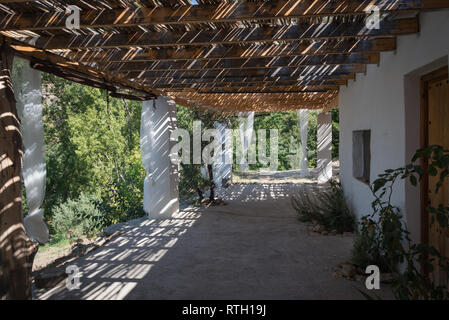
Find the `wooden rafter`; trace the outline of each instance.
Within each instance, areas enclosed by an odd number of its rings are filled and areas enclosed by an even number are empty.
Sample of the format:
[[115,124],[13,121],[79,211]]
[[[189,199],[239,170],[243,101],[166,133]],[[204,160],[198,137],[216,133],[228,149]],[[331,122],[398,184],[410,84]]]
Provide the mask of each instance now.
[[314,109],[321,109],[336,97],[335,92],[325,92],[309,94],[305,93],[228,93],[224,94],[218,93],[213,93],[203,94],[196,92],[172,92],[171,94],[180,96],[184,99],[188,100],[193,104],[199,106],[211,106],[216,109],[226,112],[235,112],[236,103],[240,111],[285,111],[303,108]]
[[180,60],[167,62],[134,62],[112,63],[97,63],[99,69],[107,71],[154,71],[177,70],[200,70],[251,69],[289,67],[294,68],[305,66],[338,65],[348,65],[375,64],[379,63],[380,57],[379,53],[356,53],[348,55],[332,55],[302,56],[284,57],[262,58],[227,59],[203,61],[205,60]]
[[266,101],[270,99],[281,99],[279,100],[297,99],[303,102],[308,102],[315,101],[320,98],[322,102],[327,101],[329,94],[325,93],[318,93],[311,95],[304,93],[286,93],[274,94],[252,93],[241,93],[229,94],[225,95],[217,93],[208,94],[204,94],[196,92],[186,92],[182,95],[188,99],[193,99],[200,100],[208,98],[218,101],[222,99],[226,99],[230,101],[244,101],[250,99],[256,101]]
[[30,60],[36,64],[42,66],[42,68],[47,67],[48,71],[51,69],[57,72],[56,70],[60,70],[60,76],[63,76],[63,72],[74,81],[76,81],[76,77],[81,81],[85,81],[86,84],[101,87],[102,83],[105,89],[115,91],[121,88],[137,92],[147,96],[155,96],[161,93],[147,87],[125,79],[96,70],[98,69],[88,67],[76,62],[69,61],[57,55],[29,46],[18,44],[13,41],[9,46],[14,54]]
[[347,80],[336,80],[332,81],[328,80],[329,81],[275,81],[267,82],[269,81],[261,82],[233,82],[229,83],[225,82],[199,83],[174,83],[152,84],[152,87],[159,89],[181,89],[185,88],[188,89],[217,88],[247,88],[256,87],[261,88],[277,86],[278,87],[299,87],[297,88],[306,87],[324,89],[329,89],[333,90],[338,89],[338,86],[347,84]]
[[[229,93],[306,93],[327,92],[330,90],[338,91],[338,87],[330,86],[307,86],[305,87],[289,86],[284,87],[272,86],[269,87],[261,87],[249,88],[245,87],[237,88],[208,88],[196,89],[194,90],[200,93],[220,93],[224,94]],[[176,90],[173,89],[169,92],[188,91],[188,89],[184,89]]]
[[214,84],[225,83],[241,83],[264,82],[287,82],[310,81],[336,81],[342,84],[348,80],[355,79],[355,74],[343,74],[339,75],[310,76],[297,77],[299,76],[291,76],[263,77],[265,76],[249,76],[219,77],[211,77],[195,78],[189,77],[169,78],[149,79],[146,83],[150,86],[156,86],[160,84],[193,84],[210,83]]
[[364,21],[338,23],[334,22],[326,24],[304,24],[289,26],[267,27],[241,28],[177,32],[170,31],[156,32],[117,33],[105,35],[84,35],[80,36],[58,35],[50,37],[44,36],[38,38],[35,42],[31,39],[38,48],[45,49],[67,49],[100,48],[156,47],[191,46],[202,46],[216,44],[247,44],[261,42],[285,42],[301,40],[318,40],[352,38],[376,37],[414,33],[419,32],[419,22],[417,18],[385,19],[380,22],[380,28],[368,29]]
[[282,44],[269,44],[233,45],[229,46],[217,45],[213,47],[208,46],[204,47],[194,47],[146,49],[133,48],[127,49],[113,49],[66,51],[65,57],[81,62],[123,62],[132,61],[136,62],[151,61],[197,60],[231,59],[250,58],[287,57],[330,54],[371,53],[386,51],[392,51],[396,49],[396,38],[391,38],[361,39],[346,39],[338,41],[302,42],[294,42]]
[[260,81],[254,80],[234,81],[230,80],[218,81],[188,81],[184,82],[180,81],[162,81],[152,82],[151,86],[155,88],[161,88],[165,86],[172,87],[186,88],[193,87],[215,87],[228,86],[232,87],[241,86],[266,85],[273,85],[288,86],[295,85],[299,86],[312,85],[320,85],[324,84],[329,85],[346,85],[348,80],[286,80],[282,81],[277,79],[270,80],[264,80]]
[[[163,94],[169,95],[163,91],[157,90],[137,82],[128,80],[128,79],[101,71],[97,69],[85,66],[77,62],[73,62],[64,58],[47,51],[34,48],[30,46],[21,44],[14,40],[8,39],[4,39],[11,51],[16,55],[29,60],[33,62],[38,69],[39,65],[44,66],[48,72],[53,72],[57,75],[61,76],[68,75],[66,78],[70,80],[79,82],[88,85],[112,91],[113,96],[139,100],[150,99]],[[189,102],[178,97],[173,97],[178,104],[190,106]],[[100,83],[104,84],[101,87]]]
[[[306,76],[345,75],[356,73],[366,73],[366,64],[359,64],[357,65],[337,65],[315,66],[288,67],[280,68],[270,68],[246,69],[244,75],[247,76],[252,76],[275,77],[283,76],[294,77]],[[135,71],[123,73],[130,79],[149,79],[172,78],[194,77],[197,78],[218,77],[229,76],[242,76],[242,71],[235,69],[227,69],[225,70],[178,70],[156,71]]]
[[[238,2],[193,6],[183,6],[176,8],[161,7],[157,8],[134,8],[102,10],[90,10],[82,12],[80,28],[131,27],[165,24],[170,25],[204,23],[225,23],[247,21],[260,21],[280,19],[307,19],[321,17],[366,15],[371,4],[377,5],[385,13],[411,12],[426,9],[449,8],[447,1],[443,0],[406,0],[384,1],[380,0],[366,1],[289,0],[257,2]],[[65,21],[68,14],[61,10],[41,14],[38,18],[32,14],[18,12],[14,14],[0,16],[2,23],[1,31],[34,30],[52,30],[65,28]]]
[[[262,93],[265,90],[272,90],[277,91],[284,90],[289,91],[287,90],[308,91],[338,90],[340,85],[336,84],[320,83],[321,84],[307,83],[295,83],[291,84],[287,83],[286,84],[275,82],[271,83],[240,83],[216,85],[214,84],[201,84],[193,88],[199,92],[212,90],[216,89],[221,90],[228,90],[232,91],[237,90],[261,90]],[[162,85],[158,87],[167,89],[171,91],[182,91],[186,90],[193,89],[191,85],[184,86],[182,85],[174,85],[174,87],[171,85]]]

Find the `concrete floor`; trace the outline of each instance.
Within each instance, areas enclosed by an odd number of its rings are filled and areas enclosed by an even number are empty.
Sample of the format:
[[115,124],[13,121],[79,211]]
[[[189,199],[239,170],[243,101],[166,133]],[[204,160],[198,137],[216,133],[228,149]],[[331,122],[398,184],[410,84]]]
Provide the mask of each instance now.
[[307,188],[307,185],[284,184],[242,184],[231,186],[223,197],[229,205],[213,207],[206,209],[188,208],[171,220],[140,220],[122,228],[125,233],[103,247],[75,261],[82,273],[80,289],[69,291],[64,287],[38,293],[38,299],[363,299],[355,287],[361,287],[357,282],[334,278],[331,271],[340,261],[349,258],[353,238],[337,236],[309,236],[305,225],[298,221],[290,202],[291,195],[299,188]]

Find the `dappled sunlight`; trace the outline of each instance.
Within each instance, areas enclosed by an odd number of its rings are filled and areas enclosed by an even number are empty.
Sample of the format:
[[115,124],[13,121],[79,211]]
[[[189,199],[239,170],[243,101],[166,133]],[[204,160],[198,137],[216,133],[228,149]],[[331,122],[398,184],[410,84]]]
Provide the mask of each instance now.
[[173,219],[165,219],[161,220],[149,219],[141,220],[137,223],[126,224],[120,229],[121,235],[100,249],[76,261],[75,265],[80,266],[81,286],[79,290],[69,291],[63,286],[39,294],[39,299],[60,299],[69,296],[78,299],[94,300],[99,299],[125,299],[141,279],[151,275],[151,271],[178,243],[201,216],[203,212],[197,208],[189,208],[174,215]]
[[[355,296],[353,289],[344,282],[333,279],[331,273],[310,269],[310,263],[324,263],[330,267],[345,254],[350,244],[350,239],[341,237],[337,238],[324,237],[319,241],[324,241],[327,245],[315,247],[316,238],[310,238],[305,227],[300,224],[290,202],[291,196],[300,190],[309,190],[309,185],[284,184],[235,184],[226,189],[224,196],[226,206],[190,207],[174,215],[172,219],[156,220],[145,219],[129,222],[121,227],[122,234],[106,245],[75,261],[82,273],[80,289],[69,291],[64,286],[39,292],[38,299],[76,299],[99,300],[144,299],[209,299],[262,297],[269,298],[321,296],[329,296],[329,289],[334,295]],[[313,294],[301,288],[316,287]]]
[[228,201],[233,201],[241,203],[252,201],[279,200],[285,199],[291,196],[292,189],[297,187],[291,184],[237,184],[228,189],[222,193],[223,200]]

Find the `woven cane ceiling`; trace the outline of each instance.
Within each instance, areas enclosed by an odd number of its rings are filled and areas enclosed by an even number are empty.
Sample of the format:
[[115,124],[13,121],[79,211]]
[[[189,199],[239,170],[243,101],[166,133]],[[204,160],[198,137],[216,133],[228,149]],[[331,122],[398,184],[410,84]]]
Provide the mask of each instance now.
[[[105,0],[88,1],[80,0],[17,1],[7,0],[0,3],[0,31],[15,53],[30,58],[33,67],[79,82],[108,89],[116,96],[145,99],[151,96],[162,94],[173,97],[179,104],[212,108],[228,112],[245,111],[270,111],[323,108],[336,99],[340,86],[356,78],[357,73],[365,73],[367,64],[380,64],[380,52],[396,50],[396,36],[419,32],[419,11],[449,8],[449,0],[298,0],[260,1],[176,0],[147,1]],[[80,28],[66,29],[67,12],[66,7],[75,4],[80,10]],[[378,27],[369,26],[367,20],[374,4],[380,9],[380,22]]]

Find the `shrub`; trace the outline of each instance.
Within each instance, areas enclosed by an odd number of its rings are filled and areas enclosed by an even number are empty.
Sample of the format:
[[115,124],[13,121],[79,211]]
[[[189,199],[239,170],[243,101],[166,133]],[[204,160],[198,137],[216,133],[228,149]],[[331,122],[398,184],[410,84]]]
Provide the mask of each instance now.
[[341,184],[335,180],[330,180],[330,186],[327,190],[323,191],[317,188],[311,191],[304,190],[301,194],[292,197],[292,203],[299,216],[300,221],[307,222],[316,222],[323,226],[329,231],[335,230],[340,233],[345,232],[351,232],[354,230],[355,220],[354,216],[349,209],[346,202]]
[[[392,204],[392,195],[396,181],[400,179],[409,179],[412,185],[417,185],[418,181],[425,177],[424,168],[419,164],[415,163],[421,159],[428,159],[428,174],[439,178],[434,192],[437,193],[449,175],[449,151],[440,146],[433,145],[425,149],[418,150],[409,165],[394,170],[388,169],[375,180],[370,187],[371,191],[375,198],[372,204],[373,212],[362,218],[359,234],[354,245],[353,256],[354,262],[364,268],[369,264],[378,265],[381,270],[395,274],[392,285],[394,294],[397,299],[449,299],[449,259],[440,253],[435,247],[411,241],[410,234],[404,222],[399,208]],[[431,224],[437,223],[440,229],[448,228],[449,222],[449,207],[439,203],[436,208],[429,205],[427,209],[431,218]],[[435,278],[432,271],[439,267],[443,276],[439,279]]]
[[110,223],[105,212],[98,210],[97,201],[93,196],[83,194],[82,193],[78,199],[70,199],[63,203],[55,207],[53,217],[51,224],[56,233],[56,237],[60,239],[79,239],[85,236],[91,237],[95,235]]
[[113,224],[121,222],[125,222],[130,220],[143,217],[145,213],[143,209],[143,187],[145,174],[137,168],[133,171],[133,168],[128,168],[127,170],[123,170],[123,174],[121,178],[114,181],[108,184],[103,186],[103,194],[100,201],[99,200],[96,207],[108,217],[108,223]]
[[[370,253],[369,247],[370,249],[372,241],[366,234],[362,235],[362,234],[358,232],[354,240],[353,248],[351,252],[351,260],[355,265],[359,266],[364,269],[370,265],[376,265],[380,267],[380,262],[375,260]],[[382,268],[382,271],[385,271],[385,268]]]
[[[362,217],[359,229],[356,236],[352,253],[352,260],[354,264],[364,269],[370,265],[377,265],[382,272],[395,272],[397,268],[397,264],[401,261],[400,257],[401,243],[404,239],[402,223],[402,216],[398,213],[394,213],[390,211],[381,213],[381,217],[377,219],[371,216]],[[395,209],[391,207],[389,210]]]

